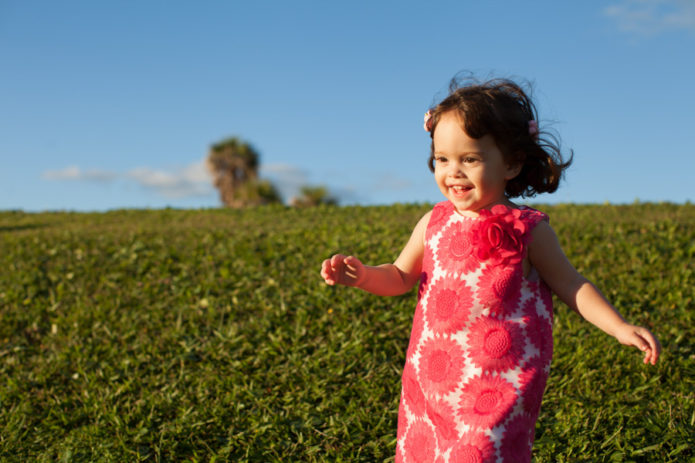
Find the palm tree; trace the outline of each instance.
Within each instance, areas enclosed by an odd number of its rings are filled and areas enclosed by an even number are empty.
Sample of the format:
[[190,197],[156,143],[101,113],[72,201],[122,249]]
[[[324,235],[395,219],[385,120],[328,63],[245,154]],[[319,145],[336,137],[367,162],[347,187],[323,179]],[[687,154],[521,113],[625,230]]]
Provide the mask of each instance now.
[[267,181],[258,181],[259,155],[252,146],[236,137],[231,137],[211,146],[207,160],[208,169],[212,173],[214,186],[219,190],[222,203],[227,206],[237,208],[251,205],[264,204],[281,201],[279,195],[274,186]]

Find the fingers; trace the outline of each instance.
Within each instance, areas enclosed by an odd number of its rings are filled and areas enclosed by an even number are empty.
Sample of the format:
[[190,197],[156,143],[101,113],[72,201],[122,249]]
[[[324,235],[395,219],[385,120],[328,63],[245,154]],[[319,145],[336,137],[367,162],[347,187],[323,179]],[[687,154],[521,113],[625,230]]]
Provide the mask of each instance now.
[[626,324],[616,336],[621,343],[625,345],[633,346],[645,353],[643,361],[646,364],[656,365],[661,351],[661,346],[658,340],[649,330],[644,327]]
[[659,342],[653,334],[648,329],[640,327],[637,327],[634,332],[634,338],[632,342],[633,345],[645,353],[643,361],[646,364],[655,365],[659,357],[661,351],[661,347]]
[[330,260],[327,259],[323,261],[321,271],[320,273],[326,284],[331,285],[335,285],[336,282],[333,276],[333,272],[332,272]]
[[323,261],[321,271],[321,275],[326,283],[330,285],[341,284],[353,286],[359,279],[363,267],[359,259],[352,256],[347,257],[341,254],[337,254]]
[[344,256],[338,254],[333,256],[329,259],[324,260],[322,264],[321,275],[326,283],[330,285],[334,285],[340,282],[339,279],[342,269]]
[[331,257],[330,262],[331,274],[333,278],[334,284],[345,284],[344,282],[345,266],[344,262],[345,258],[342,254],[338,254]]
[[645,352],[644,363],[647,364],[655,365],[659,357],[661,350],[661,346],[658,340],[650,331],[644,328],[640,328],[637,334],[641,341],[640,349]]
[[362,273],[363,266],[360,260],[353,256],[347,256],[343,261],[346,267],[346,275],[352,279],[355,283],[359,280]]
[[341,267],[346,257],[341,254],[337,254],[333,256],[330,258],[331,267],[335,269],[339,268],[340,265]]

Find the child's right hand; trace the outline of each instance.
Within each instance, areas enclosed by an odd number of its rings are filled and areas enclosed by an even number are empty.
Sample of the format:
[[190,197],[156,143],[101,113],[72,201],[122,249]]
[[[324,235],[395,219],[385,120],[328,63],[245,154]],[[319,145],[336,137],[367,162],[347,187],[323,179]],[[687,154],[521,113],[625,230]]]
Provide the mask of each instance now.
[[657,338],[646,328],[638,326],[625,323],[618,328],[615,334],[616,339],[623,345],[630,345],[636,347],[644,352],[645,356],[643,362],[649,364],[655,365],[661,352],[661,346]]
[[338,254],[322,262],[321,275],[326,283],[330,285],[340,284],[348,286],[359,286],[365,275],[365,267],[360,260],[353,256],[346,256]]

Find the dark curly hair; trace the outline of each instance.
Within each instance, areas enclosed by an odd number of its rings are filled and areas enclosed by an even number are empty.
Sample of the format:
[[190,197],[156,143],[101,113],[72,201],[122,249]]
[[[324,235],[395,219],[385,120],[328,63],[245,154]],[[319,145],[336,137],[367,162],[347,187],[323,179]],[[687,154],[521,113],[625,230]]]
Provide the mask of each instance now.
[[[431,138],[442,115],[451,111],[456,111],[462,122],[462,128],[470,138],[478,139],[488,134],[493,138],[508,164],[513,165],[521,164],[522,168],[517,176],[507,182],[505,192],[508,197],[530,197],[540,193],[556,191],[564,170],[571,164],[573,155],[571,149],[569,161],[563,161],[559,140],[554,134],[539,130],[537,135],[529,134],[529,121],[538,121],[536,108],[521,86],[508,79],[495,79],[480,83],[469,78],[465,84],[455,77],[451,82],[449,95],[431,110],[431,117],[428,124]],[[428,165],[434,173],[434,145],[432,141]]]

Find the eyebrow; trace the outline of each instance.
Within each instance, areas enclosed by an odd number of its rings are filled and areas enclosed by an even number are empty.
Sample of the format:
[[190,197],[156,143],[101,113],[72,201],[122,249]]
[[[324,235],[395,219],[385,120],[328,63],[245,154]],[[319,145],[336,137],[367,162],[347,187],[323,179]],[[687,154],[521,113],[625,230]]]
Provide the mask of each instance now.
[[[482,155],[486,154],[482,151],[467,151],[463,152],[454,154],[459,156],[464,155],[469,155],[473,154],[478,155]],[[441,155],[449,155],[445,152],[441,151],[434,151],[434,155],[440,154]]]

